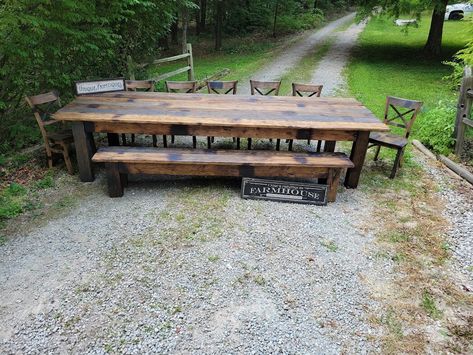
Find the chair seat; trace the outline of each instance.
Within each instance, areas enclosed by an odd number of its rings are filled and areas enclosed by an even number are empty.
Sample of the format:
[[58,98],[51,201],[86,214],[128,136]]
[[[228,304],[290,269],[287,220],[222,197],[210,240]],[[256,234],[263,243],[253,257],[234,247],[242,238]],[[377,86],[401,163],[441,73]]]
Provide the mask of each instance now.
[[62,130],[60,131],[52,132],[48,132],[48,137],[51,141],[56,142],[61,142],[59,141],[67,142],[71,142],[73,141],[73,137],[72,130]]
[[369,138],[369,142],[374,144],[397,148],[402,148],[406,146],[408,142],[408,140],[404,137],[389,133],[384,133],[372,132]]

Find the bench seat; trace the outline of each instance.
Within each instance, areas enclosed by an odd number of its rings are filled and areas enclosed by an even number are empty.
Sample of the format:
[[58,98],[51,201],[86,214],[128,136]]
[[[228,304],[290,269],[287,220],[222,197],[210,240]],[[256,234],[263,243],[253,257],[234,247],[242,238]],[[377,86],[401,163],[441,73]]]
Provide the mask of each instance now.
[[272,151],[214,150],[186,149],[164,149],[137,147],[122,147],[115,146],[100,148],[91,160],[96,163],[104,163],[106,168],[110,197],[122,197],[128,174],[184,175],[197,176],[267,177],[325,178],[329,187],[328,201],[335,201],[338,183],[342,169],[351,168],[355,166],[344,153],[304,153]]

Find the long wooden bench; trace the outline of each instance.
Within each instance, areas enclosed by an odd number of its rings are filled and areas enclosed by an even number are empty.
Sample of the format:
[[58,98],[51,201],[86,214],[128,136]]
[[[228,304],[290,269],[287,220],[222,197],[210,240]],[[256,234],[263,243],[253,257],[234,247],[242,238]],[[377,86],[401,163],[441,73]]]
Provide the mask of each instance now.
[[197,176],[224,176],[247,177],[284,177],[317,178],[326,179],[329,187],[328,201],[335,201],[340,174],[343,169],[352,168],[354,165],[344,153],[306,153],[262,151],[176,149],[163,149],[136,147],[122,147],[114,146],[99,149],[92,159],[95,163],[104,163],[107,171],[108,189],[111,197],[122,197],[128,174],[184,175]]

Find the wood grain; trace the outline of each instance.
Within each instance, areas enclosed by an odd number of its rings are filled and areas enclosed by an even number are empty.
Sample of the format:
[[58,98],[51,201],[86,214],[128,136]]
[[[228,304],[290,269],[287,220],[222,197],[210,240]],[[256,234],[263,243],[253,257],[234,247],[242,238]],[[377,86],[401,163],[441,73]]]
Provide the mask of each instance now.
[[180,165],[193,164],[211,165],[216,166],[231,165],[238,166],[247,165],[245,166],[301,167],[316,168],[320,167],[351,168],[354,166],[348,157],[342,153],[302,153],[286,152],[262,151],[207,150],[193,149],[161,149],[137,147],[105,147],[99,149],[92,159],[94,162],[111,163],[117,162],[128,163],[152,164],[165,163],[176,163]]
[[60,110],[55,114],[54,119],[72,121],[109,122],[167,124],[179,124],[192,126],[205,125],[215,125],[231,127],[301,128],[347,130],[388,131],[387,127],[382,123],[368,110],[355,100],[351,99],[329,98],[312,98],[249,96],[231,96],[192,94],[183,95],[163,93],[128,92],[122,93],[82,96]]

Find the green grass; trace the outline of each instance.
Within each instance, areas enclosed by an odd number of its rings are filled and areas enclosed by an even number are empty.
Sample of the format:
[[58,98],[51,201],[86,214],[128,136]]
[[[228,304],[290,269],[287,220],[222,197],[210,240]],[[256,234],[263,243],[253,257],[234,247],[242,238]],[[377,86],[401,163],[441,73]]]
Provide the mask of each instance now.
[[424,291],[422,296],[422,300],[421,304],[424,309],[429,316],[434,319],[438,319],[441,317],[442,313],[437,307],[435,303],[435,301],[433,297],[428,291]]
[[23,212],[25,205],[27,197],[27,191],[25,187],[16,183],[11,183],[7,188],[0,192],[0,224],[4,223],[7,219],[12,218]]
[[[195,76],[197,80],[202,80],[224,69],[229,69],[230,73],[225,78],[225,80],[241,80],[249,79],[252,73],[264,66],[280,49],[286,45],[288,38],[276,40],[268,37],[260,36],[250,36],[243,38],[236,38],[228,39],[221,51],[214,51],[212,48],[212,42],[207,38],[192,38],[194,54],[194,58]],[[186,61],[183,60],[169,64],[150,67],[147,73],[141,74],[149,77],[153,77],[177,69],[186,65]],[[187,74],[183,73],[168,80],[187,80]],[[157,84],[157,90],[164,91],[164,83],[162,82]]]
[[[441,57],[435,59],[426,57],[423,52],[423,47],[427,38],[430,22],[429,17],[423,16],[418,28],[409,28],[407,32],[401,28],[394,25],[392,19],[384,17],[375,17],[368,24],[359,41],[359,46],[354,52],[352,60],[347,70],[348,83],[351,93],[381,119],[383,113],[386,95],[389,95],[424,101],[424,106],[417,122],[422,122],[423,114],[436,107],[439,101],[454,102],[456,98],[456,94],[442,78],[451,74],[452,70],[449,66],[442,64],[442,61],[449,60],[456,51],[464,47],[469,37],[466,31],[467,25],[466,21],[445,21],[443,44],[443,49]],[[412,137],[416,138],[416,126],[414,126]]]
[[292,95],[292,83],[311,83],[312,75],[317,65],[330,48],[334,41],[334,37],[330,37],[325,41],[319,45],[318,45],[309,53],[301,59],[297,66],[288,72],[281,78],[282,82],[280,90],[280,95]]

